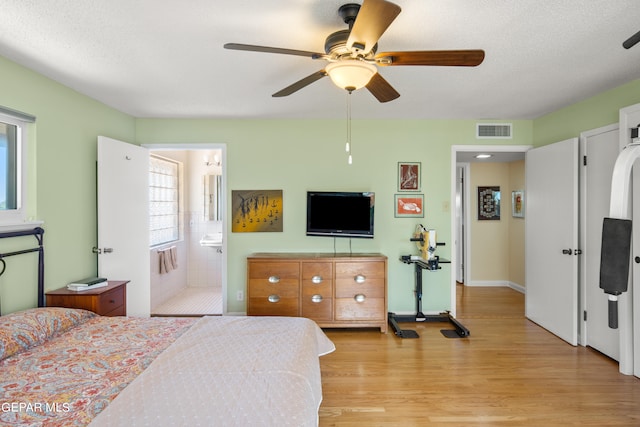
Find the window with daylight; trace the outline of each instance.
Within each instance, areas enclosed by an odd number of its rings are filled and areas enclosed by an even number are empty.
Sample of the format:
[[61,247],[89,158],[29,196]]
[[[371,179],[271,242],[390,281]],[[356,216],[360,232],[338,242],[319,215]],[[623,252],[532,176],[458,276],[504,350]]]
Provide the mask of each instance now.
[[150,234],[150,246],[155,246],[175,241],[179,239],[179,163],[175,161],[154,155],[150,155],[149,188]]
[[2,107],[0,107],[0,224],[4,226],[18,225],[26,223],[26,209],[25,205],[26,189],[26,156],[27,126],[35,121],[35,117]]

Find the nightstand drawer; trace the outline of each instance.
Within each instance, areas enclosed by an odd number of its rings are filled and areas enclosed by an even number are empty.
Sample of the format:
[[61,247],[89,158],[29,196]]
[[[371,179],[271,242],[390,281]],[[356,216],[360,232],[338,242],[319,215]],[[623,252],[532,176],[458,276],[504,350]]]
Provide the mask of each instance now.
[[[100,295],[98,302],[97,310],[104,315],[109,316],[120,315],[124,315],[123,309],[125,305],[125,300],[126,296],[124,287],[119,287],[110,291]],[[113,314],[114,312],[119,314]]]

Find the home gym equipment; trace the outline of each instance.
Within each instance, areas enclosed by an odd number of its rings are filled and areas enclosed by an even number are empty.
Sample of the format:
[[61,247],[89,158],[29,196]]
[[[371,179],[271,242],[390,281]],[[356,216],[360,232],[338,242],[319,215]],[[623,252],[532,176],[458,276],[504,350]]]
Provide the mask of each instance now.
[[[603,226],[600,273],[600,287],[608,295],[609,323],[610,328],[619,329],[620,352],[619,361],[619,371],[624,374],[629,375],[633,374],[633,310],[631,298],[627,296],[618,310],[618,299],[628,290],[630,257],[631,222],[629,205],[630,199],[631,174],[634,163],[640,156],[640,145],[637,128],[633,128],[631,134],[632,142],[624,147],[620,153],[615,163],[612,178],[610,208],[609,217],[603,221]],[[640,262],[640,257],[635,261]]]
[[400,261],[407,264],[413,264],[415,269],[415,287],[416,309],[415,314],[407,315],[400,315],[390,312],[388,314],[388,320],[391,327],[396,335],[401,338],[418,338],[419,336],[417,332],[413,330],[403,330],[398,323],[409,322],[449,322],[456,328],[453,330],[441,330],[441,333],[448,338],[463,338],[470,335],[470,331],[452,316],[449,311],[443,312],[436,315],[426,315],[422,312],[423,280],[423,270],[433,272],[441,269],[440,263],[450,263],[450,261],[435,255],[436,246],[444,246],[445,243],[436,242],[436,234],[435,230],[426,230],[422,225],[418,225],[414,234],[410,241],[416,242],[417,246],[421,251],[421,255],[417,256],[413,255],[404,255],[400,257]]

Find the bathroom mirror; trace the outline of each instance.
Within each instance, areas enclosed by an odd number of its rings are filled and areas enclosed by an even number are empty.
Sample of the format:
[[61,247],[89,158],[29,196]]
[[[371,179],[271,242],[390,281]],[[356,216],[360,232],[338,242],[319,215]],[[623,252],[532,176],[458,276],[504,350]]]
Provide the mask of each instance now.
[[221,194],[222,176],[220,175],[209,174],[204,176],[204,216],[206,220],[214,221],[218,221],[222,220],[221,201]]

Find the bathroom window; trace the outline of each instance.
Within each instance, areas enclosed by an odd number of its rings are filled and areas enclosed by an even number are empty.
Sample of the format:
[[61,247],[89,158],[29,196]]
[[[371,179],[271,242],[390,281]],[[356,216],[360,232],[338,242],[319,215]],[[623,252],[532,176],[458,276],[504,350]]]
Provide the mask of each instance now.
[[149,185],[150,219],[150,246],[155,246],[178,240],[179,238],[179,163],[175,161],[155,155],[150,155]]

